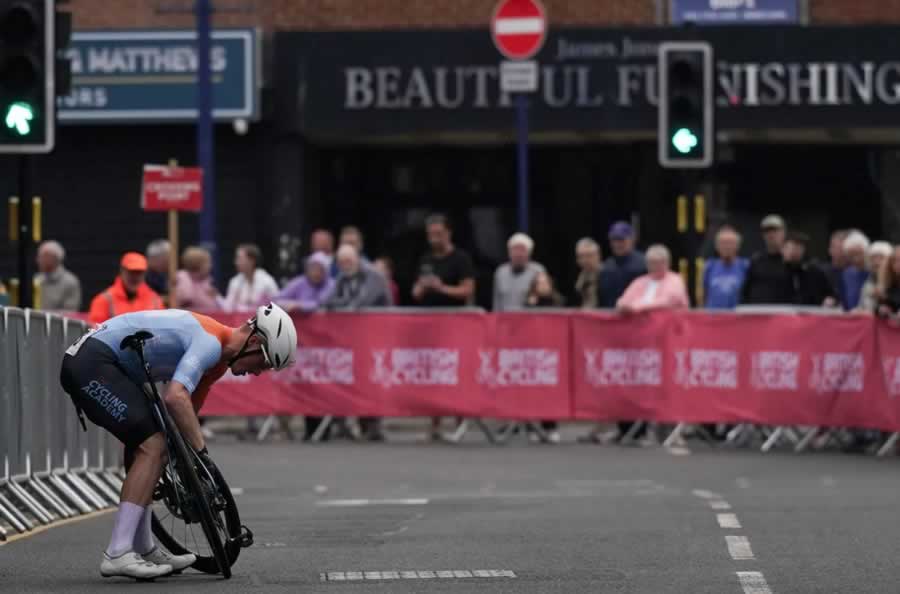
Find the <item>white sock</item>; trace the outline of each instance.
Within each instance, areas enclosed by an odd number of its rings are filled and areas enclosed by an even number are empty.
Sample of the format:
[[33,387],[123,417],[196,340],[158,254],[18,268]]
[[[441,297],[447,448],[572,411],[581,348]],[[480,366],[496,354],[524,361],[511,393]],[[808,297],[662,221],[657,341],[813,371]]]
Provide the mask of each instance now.
[[110,542],[106,552],[112,558],[119,557],[133,550],[133,544],[138,526],[144,514],[144,507],[126,501],[120,503],[119,508],[116,514],[114,526]]
[[152,526],[151,522],[152,512],[151,507],[146,507],[134,537],[133,546],[135,552],[141,555],[148,553],[156,547],[152,534]]

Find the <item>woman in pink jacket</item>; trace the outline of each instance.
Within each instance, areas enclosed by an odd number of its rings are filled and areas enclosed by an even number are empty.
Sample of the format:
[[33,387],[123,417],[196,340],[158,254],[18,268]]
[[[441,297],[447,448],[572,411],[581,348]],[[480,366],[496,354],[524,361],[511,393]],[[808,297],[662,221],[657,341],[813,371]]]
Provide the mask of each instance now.
[[621,298],[617,301],[617,310],[624,314],[632,314],[650,310],[688,308],[689,300],[686,288],[680,275],[670,270],[671,257],[669,251],[665,246],[657,244],[649,247],[646,253],[646,259],[648,274],[639,277],[630,284]]

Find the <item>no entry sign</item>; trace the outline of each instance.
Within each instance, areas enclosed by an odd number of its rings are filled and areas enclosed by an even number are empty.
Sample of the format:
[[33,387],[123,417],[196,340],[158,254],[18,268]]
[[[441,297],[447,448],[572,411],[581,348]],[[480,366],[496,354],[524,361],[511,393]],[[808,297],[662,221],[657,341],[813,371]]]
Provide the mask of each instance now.
[[194,167],[174,167],[159,165],[145,165],[143,172],[142,195],[142,208],[147,211],[168,211],[172,210],[195,211],[200,211],[202,207],[203,196],[202,191],[202,169]]
[[491,23],[492,37],[499,52],[509,59],[514,60],[526,60],[536,54],[542,48],[547,32],[546,14],[542,5],[536,0],[502,0],[497,6]]

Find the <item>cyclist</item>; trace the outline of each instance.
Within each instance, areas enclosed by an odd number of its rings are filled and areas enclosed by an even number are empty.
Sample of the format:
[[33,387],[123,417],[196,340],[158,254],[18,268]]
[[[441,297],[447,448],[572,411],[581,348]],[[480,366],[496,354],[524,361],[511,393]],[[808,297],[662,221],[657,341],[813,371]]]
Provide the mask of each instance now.
[[147,381],[136,351],[120,349],[122,339],[144,329],[154,335],[144,344],[144,357],[151,368],[154,382],[169,381],[163,398],[169,412],[186,441],[207,461],[208,455],[197,416],[211,386],[229,370],[236,375],[284,369],[292,364],[297,348],[296,330],[290,317],[278,306],[272,303],[257,308],[256,316],[238,328],[230,328],[208,317],[181,310],[151,311],[125,314],[113,318],[81,338],[67,350],[62,363],[61,383],[79,411],[95,424],[106,429],[125,445],[127,474],[122,490],[111,539],[101,561],[101,575],[152,579],[189,567],[196,560],[193,554],[174,556],[156,546],[151,535],[151,512],[152,494],[161,474],[166,454],[165,440],[154,419],[149,400],[140,387]]

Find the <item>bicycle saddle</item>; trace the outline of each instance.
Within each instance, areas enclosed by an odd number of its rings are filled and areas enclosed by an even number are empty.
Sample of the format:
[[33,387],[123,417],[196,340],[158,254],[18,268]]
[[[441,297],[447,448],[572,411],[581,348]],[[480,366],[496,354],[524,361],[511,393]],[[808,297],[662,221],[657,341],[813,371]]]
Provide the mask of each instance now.
[[136,350],[143,347],[143,343],[149,339],[153,338],[153,334],[145,330],[141,330],[131,335],[127,336],[120,342],[120,350],[132,349]]

